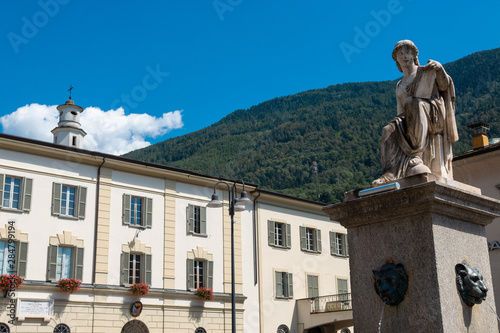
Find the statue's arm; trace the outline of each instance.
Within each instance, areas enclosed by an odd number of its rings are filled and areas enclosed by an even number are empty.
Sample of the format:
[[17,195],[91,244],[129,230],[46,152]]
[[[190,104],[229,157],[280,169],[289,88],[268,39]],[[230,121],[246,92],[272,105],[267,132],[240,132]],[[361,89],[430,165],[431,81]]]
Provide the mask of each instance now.
[[396,91],[397,109],[397,114],[398,116],[402,114],[403,114],[403,104],[400,97],[398,95],[398,88],[401,81],[399,81],[396,87]]
[[436,72],[436,80],[438,87],[438,89],[441,91],[447,90],[449,85],[448,76],[442,64],[434,60],[428,60],[428,62],[424,67],[425,70],[435,70]]

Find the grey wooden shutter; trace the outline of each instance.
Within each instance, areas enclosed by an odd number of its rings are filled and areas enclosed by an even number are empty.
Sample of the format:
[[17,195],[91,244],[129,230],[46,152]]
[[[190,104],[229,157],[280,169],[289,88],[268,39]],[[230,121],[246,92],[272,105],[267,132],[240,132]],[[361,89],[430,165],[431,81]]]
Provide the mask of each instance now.
[[287,276],[287,284],[288,298],[293,298],[293,275],[292,273],[288,273]]
[[78,187],[78,202],[77,206],[78,210],[77,213],[77,217],[83,219],[85,218],[86,202],[87,192],[87,188],[85,187]]
[[187,274],[186,272],[187,285],[187,289],[190,290],[194,289],[194,260],[188,258],[186,262],[186,268]]
[[120,265],[121,271],[121,280],[120,278],[121,285],[125,285],[124,286],[129,284],[129,269],[130,257],[130,253],[128,252],[122,252],[121,257],[121,267]]
[[53,282],[55,282],[56,279],[57,263],[58,246],[54,245],[49,245],[48,249],[47,270],[47,280]]
[[0,207],[3,207],[3,197],[4,185],[4,181],[5,175],[4,174],[0,174]]
[[190,204],[188,204],[187,211],[187,232],[189,233],[193,233],[194,231],[194,206]]
[[24,278],[26,277],[27,261],[28,242],[19,242],[18,245],[16,256],[17,273],[16,274]]
[[348,292],[348,283],[347,279],[337,279],[338,287],[338,293],[341,294],[347,294]]
[[84,254],[84,248],[80,247],[76,247],[75,260],[75,272],[74,276],[76,280],[77,279],[81,281],[83,278],[83,274]]
[[331,255],[336,255],[337,253],[337,242],[336,233],[331,231],[329,233],[330,237],[330,241]]
[[301,250],[303,250],[303,251],[307,250],[306,232],[306,228],[302,226],[300,226],[300,242]]
[[268,244],[271,246],[275,246],[275,222],[271,220],[268,220]]
[[145,259],[145,273],[144,280],[146,284],[151,285],[152,283],[152,255],[150,254],[146,254],[144,255]]
[[131,224],[130,223],[131,200],[131,195],[127,194],[123,194],[122,205],[122,224],[127,225]]
[[61,198],[62,184],[58,183],[53,183],[52,194],[52,214],[55,215],[60,215],[61,207]]
[[145,220],[145,225],[147,228],[151,228],[152,227],[153,205],[153,199],[151,198],[145,198],[146,207],[145,208],[146,213]]
[[32,189],[32,187],[33,179],[27,178],[23,178],[23,184],[22,205],[22,209],[25,211],[30,211],[31,207]]
[[349,255],[348,237],[348,234],[345,234],[344,237],[345,251],[344,253],[347,258]]
[[282,275],[285,273],[279,272],[275,272],[275,283],[276,293],[276,297],[283,297],[283,280]]
[[285,247],[287,248],[291,248],[291,225],[289,224],[285,224],[285,232],[286,236],[285,241]]
[[314,297],[318,297],[319,295],[318,280],[318,276],[312,275],[307,275],[308,291],[308,297],[310,298]]
[[200,234],[206,235],[207,231],[206,230],[206,207],[200,207]]
[[213,289],[213,268],[214,262],[212,261],[207,261],[207,282],[206,284],[208,289]]
[[321,231],[320,229],[316,229],[316,249],[315,247],[316,252],[321,253],[322,251]]

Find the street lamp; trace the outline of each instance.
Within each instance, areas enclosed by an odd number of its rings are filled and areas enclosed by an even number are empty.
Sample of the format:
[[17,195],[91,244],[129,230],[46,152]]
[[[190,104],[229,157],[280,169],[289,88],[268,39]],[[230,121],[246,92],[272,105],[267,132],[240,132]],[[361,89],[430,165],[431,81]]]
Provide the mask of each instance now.
[[214,192],[211,200],[206,206],[210,208],[219,208],[223,206],[222,202],[218,199],[218,195],[216,193],[217,184],[224,184],[227,186],[229,194],[229,214],[231,218],[231,289],[232,311],[232,332],[235,333],[236,331],[235,299],[235,280],[234,257],[234,213],[244,211],[247,205],[253,204],[245,190],[245,185],[242,180],[243,188],[240,198],[237,198],[237,192],[236,183],[233,183],[232,187],[227,183],[223,181],[218,181],[214,186]]

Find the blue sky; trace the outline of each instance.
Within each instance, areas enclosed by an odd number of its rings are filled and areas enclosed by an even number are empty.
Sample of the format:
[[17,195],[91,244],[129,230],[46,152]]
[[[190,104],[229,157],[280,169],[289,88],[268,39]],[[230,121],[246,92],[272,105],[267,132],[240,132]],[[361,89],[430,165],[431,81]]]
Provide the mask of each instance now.
[[58,121],[55,106],[66,101],[70,84],[74,86],[73,100],[85,109],[81,122],[88,134],[88,148],[118,154],[169,138],[186,134],[211,125],[236,109],[244,109],[273,98],[340,83],[391,80],[400,76],[391,55],[393,46],[401,39],[412,39],[419,49],[420,63],[432,58],[444,64],[478,51],[500,47],[500,1],[481,1],[474,5],[469,1],[419,1],[415,0],[353,1],[173,0],[129,1],[59,0],[21,1],[0,1],[1,36],[0,41],[0,122],[1,132],[51,141],[50,131]]

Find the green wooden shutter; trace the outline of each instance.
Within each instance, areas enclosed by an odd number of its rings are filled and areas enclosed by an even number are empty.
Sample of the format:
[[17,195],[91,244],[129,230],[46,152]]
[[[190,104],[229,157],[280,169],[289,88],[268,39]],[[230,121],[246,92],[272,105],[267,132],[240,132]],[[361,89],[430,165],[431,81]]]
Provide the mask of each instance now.
[[292,273],[288,273],[287,276],[287,284],[288,298],[293,298],[293,275]]
[[78,187],[78,202],[77,206],[78,210],[77,214],[78,218],[84,219],[85,217],[86,206],[87,188],[85,187]]
[[22,205],[22,209],[25,211],[30,211],[31,207],[32,189],[32,187],[33,179],[27,178],[23,178],[23,184]]
[[53,183],[52,194],[52,214],[55,215],[60,215],[61,207],[61,198],[62,184],[58,183]]
[[283,297],[283,282],[282,275],[285,273],[279,272],[275,272],[275,283],[276,293],[276,297]]
[[206,207],[200,207],[200,233],[204,235],[208,234],[207,233],[206,228]]
[[4,181],[5,175],[4,174],[0,174],[0,207],[3,207],[3,197],[4,185]]
[[17,267],[16,269],[17,273],[15,274],[19,275],[24,278],[26,277],[27,261],[28,243],[26,242],[19,242],[18,244],[16,256],[16,263]]
[[212,261],[207,261],[207,282],[206,284],[208,289],[213,289],[213,268],[214,262]]
[[191,290],[194,289],[194,259],[190,259],[188,258],[186,262],[186,267],[187,275],[186,273],[187,283],[187,290]]
[[271,220],[268,220],[268,244],[271,246],[275,246],[275,222]]
[[83,278],[83,274],[84,254],[84,248],[80,247],[76,247],[75,260],[75,271],[74,275],[75,279],[77,279],[81,281]]
[[152,255],[150,254],[146,254],[144,255],[145,259],[145,273],[144,280],[146,284],[151,285],[152,283]]
[[129,285],[129,271],[130,257],[130,253],[128,252],[122,252],[121,257],[121,280],[120,278],[121,285],[125,285],[123,286]]
[[47,270],[47,280],[53,282],[55,282],[56,278],[57,262],[58,246],[54,245],[49,245],[48,249]]
[[319,276],[311,275],[307,275],[308,291],[308,297],[310,298],[317,297],[319,296],[318,277]]
[[285,224],[285,235],[286,233],[285,242],[285,247],[287,248],[291,248],[291,225],[289,224]]
[[320,229],[316,229],[316,246],[315,248],[316,252],[321,253],[322,251],[321,231]]
[[[194,206],[190,204],[188,204],[187,211],[187,232],[189,233],[193,233],[194,231]],[[193,285],[194,287],[194,284]]]
[[336,233],[331,231],[329,233],[330,237],[330,241],[331,255],[337,255],[337,242]]
[[131,200],[131,195],[127,194],[123,194],[122,198],[122,224],[125,225],[129,225],[130,223]]
[[300,242],[301,250],[303,250],[303,251],[307,250],[306,232],[306,228],[302,226],[300,226]]
[[345,251],[344,253],[347,258],[349,255],[348,237],[348,234],[345,234],[344,237]]
[[147,228],[151,228],[152,227],[153,205],[153,199],[151,198],[145,198],[145,203],[146,205],[145,210],[146,212],[145,225]]

